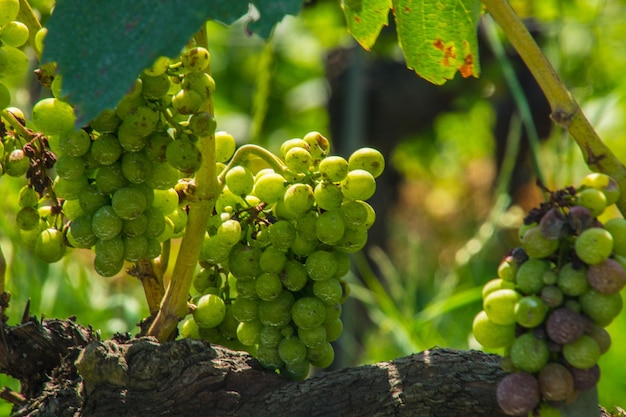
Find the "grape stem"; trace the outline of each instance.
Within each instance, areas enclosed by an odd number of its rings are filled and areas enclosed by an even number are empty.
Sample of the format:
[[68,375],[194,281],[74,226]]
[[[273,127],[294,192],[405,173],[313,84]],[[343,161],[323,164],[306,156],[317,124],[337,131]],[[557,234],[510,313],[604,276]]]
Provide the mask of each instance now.
[[481,0],[488,11],[500,26],[513,46],[520,55],[535,78],[545,95],[550,105],[552,112],[550,116],[555,123],[568,131],[581,150],[586,163],[591,170],[600,172],[610,176],[617,181],[622,191],[616,204],[622,214],[626,214],[626,168],[608,147],[604,144],[583,113],[579,105],[565,86],[555,71],[507,0]]
[[219,184],[223,185],[225,177],[227,172],[234,167],[242,164],[242,162],[247,160],[251,157],[258,157],[265,161],[274,171],[282,175],[284,175],[287,168],[285,164],[276,156],[267,150],[257,145],[251,144],[246,144],[237,149],[237,150],[226,167],[222,171],[218,177]]
[[[213,132],[211,135],[199,138],[197,144],[202,157],[202,163],[195,175],[195,187],[188,206],[188,219],[185,231],[175,263],[171,278],[157,314],[148,331],[148,335],[155,336],[161,343],[170,340],[175,336],[175,331],[179,321],[189,313],[188,298],[193,277],[199,258],[209,217],[212,212],[221,188],[217,180],[215,140],[215,136]],[[214,115],[213,97],[209,96],[199,110]],[[206,27],[204,26],[196,36],[196,41],[201,45],[207,45]],[[210,69],[206,68],[205,72],[210,73]]]

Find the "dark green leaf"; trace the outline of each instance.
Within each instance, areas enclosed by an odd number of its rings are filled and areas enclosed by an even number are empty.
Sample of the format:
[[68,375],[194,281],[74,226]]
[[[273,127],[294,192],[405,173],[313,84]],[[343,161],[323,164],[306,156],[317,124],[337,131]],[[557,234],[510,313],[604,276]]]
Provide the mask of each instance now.
[[480,0],[393,0],[393,7],[398,34],[399,43],[405,56],[408,67],[413,69],[422,77],[435,84],[442,84],[453,77],[458,70],[463,77],[478,76],[479,72],[478,51],[476,30],[481,8]]
[[103,109],[113,108],[128,90],[139,73],[153,62],[156,57],[164,55],[172,57],[178,55],[185,44],[206,20],[213,19],[229,24],[246,13],[248,9],[248,0],[213,1],[201,0],[106,0],[58,0],[54,12],[47,25],[48,31],[43,57],[43,62],[56,62],[63,77],[63,91],[77,110],[78,124],[95,118]]
[[274,1],[262,0],[251,1],[260,13],[260,19],[250,23],[249,27],[252,32],[256,33],[263,38],[268,38],[270,35],[274,26],[282,20],[285,15],[297,15],[301,7],[302,0],[278,0]]
[[368,51],[374,44],[379,35],[382,28],[388,24],[388,19],[389,11],[392,6],[392,0],[342,0],[342,6],[348,28],[348,30],[361,46]]

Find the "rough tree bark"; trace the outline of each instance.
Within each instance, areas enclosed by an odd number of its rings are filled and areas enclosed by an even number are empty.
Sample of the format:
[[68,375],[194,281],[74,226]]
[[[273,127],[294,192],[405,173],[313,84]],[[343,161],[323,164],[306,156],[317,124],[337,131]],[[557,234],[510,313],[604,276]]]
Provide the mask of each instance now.
[[0,371],[22,380],[22,394],[2,392],[2,398],[10,398],[16,403],[13,416],[51,417],[100,416],[269,416],[343,416],[450,416],[502,416],[495,399],[495,383],[502,375],[497,356],[475,351],[460,351],[449,349],[434,349],[386,362],[323,373],[301,382],[289,381],[263,368],[249,355],[210,345],[203,341],[187,339],[161,344],[150,338],[123,338],[101,341],[91,329],[82,327],[70,320],[38,320],[28,317],[15,327],[3,325],[0,343]]

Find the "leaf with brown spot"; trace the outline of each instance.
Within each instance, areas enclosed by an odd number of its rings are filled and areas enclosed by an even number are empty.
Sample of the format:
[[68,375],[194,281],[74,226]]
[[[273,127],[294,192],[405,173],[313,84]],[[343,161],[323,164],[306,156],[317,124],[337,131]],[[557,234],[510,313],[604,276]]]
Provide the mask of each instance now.
[[357,41],[364,49],[369,50],[374,44],[379,35],[382,28],[388,24],[388,17],[392,2],[391,0],[342,0],[341,4],[346,20],[348,30]]

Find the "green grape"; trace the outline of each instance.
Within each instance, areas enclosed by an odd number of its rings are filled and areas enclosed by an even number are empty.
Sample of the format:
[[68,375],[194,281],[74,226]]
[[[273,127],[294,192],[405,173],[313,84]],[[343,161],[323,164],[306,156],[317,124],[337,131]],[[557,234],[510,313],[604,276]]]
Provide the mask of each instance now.
[[40,198],[39,195],[31,185],[25,185],[20,189],[18,197],[18,203],[21,208],[27,207],[36,207],[38,204]]
[[314,198],[317,206],[324,210],[334,210],[340,208],[343,200],[343,195],[340,186],[336,184],[326,182],[322,182],[317,184],[314,190]]
[[230,272],[238,279],[245,280],[249,280],[259,276],[262,272],[259,261],[260,257],[262,253],[260,249],[256,247],[241,244],[237,244],[231,251],[228,261],[230,268]]
[[298,337],[293,336],[283,339],[278,346],[278,350],[280,357],[285,364],[294,364],[302,361],[306,358],[307,352],[307,348],[304,344]]
[[258,317],[262,324],[268,326],[283,327],[290,323],[292,317],[291,312],[295,300],[293,294],[289,291],[282,291],[276,299],[271,301],[267,301],[261,300],[258,309]]
[[497,324],[504,325],[512,324],[516,322],[515,312],[514,314],[515,305],[519,302],[522,297],[517,291],[509,289],[501,289],[491,292],[483,301],[483,308],[490,320]]
[[57,177],[53,184],[53,188],[57,197],[68,200],[78,199],[81,192],[87,187],[88,183],[86,178],[82,177],[79,179],[70,181]]
[[254,186],[254,177],[252,173],[246,168],[242,166],[235,166],[226,173],[225,180],[226,185],[232,193],[242,196],[251,193]]
[[117,134],[118,140],[121,147],[127,152],[137,152],[142,150],[145,146],[147,142],[147,136],[138,133],[135,128],[128,123],[127,122],[128,119],[125,119],[119,127]]
[[313,292],[315,296],[321,300],[327,305],[333,305],[340,302],[342,298],[343,294],[343,288],[340,282],[336,278],[332,278],[322,281],[318,281],[314,282],[313,287]]
[[5,171],[6,174],[13,177],[20,177],[26,174],[30,166],[30,158],[26,155],[22,149],[15,149],[6,157],[4,165]]
[[262,345],[272,347],[277,347],[283,338],[280,327],[270,326],[262,326],[260,333],[260,339],[259,343]]
[[575,244],[575,251],[577,256],[584,262],[590,265],[599,264],[609,257],[613,249],[613,239],[610,233],[605,229],[596,227],[592,227],[583,231],[576,239]]
[[300,232],[296,232],[296,237],[293,242],[290,249],[293,254],[299,257],[304,258],[308,256],[318,248],[318,243],[317,239],[311,240],[304,238]]
[[158,56],[152,64],[152,65],[144,70],[142,75],[146,75],[154,77],[165,74],[169,67],[170,61],[169,57],[163,56]]
[[137,235],[133,236],[124,236],[123,240],[125,252],[124,253],[124,259],[130,262],[135,262],[147,258],[148,250],[148,238],[144,235]]
[[287,290],[294,292],[299,291],[304,288],[308,280],[308,276],[304,265],[298,261],[293,259],[286,260],[285,266],[283,270],[280,274],[280,278],[283,285]]
[[337,266],[336,271],[334,277],[337,278],[342,278],[350,272],[351,266],[351,261],[349,255],[343,252],[337,251],[330,252],[335,256],[337,262]]
[[[229,282],[233,281],[235,284],[234,286],[236,290],[236,298],[247,298],[252,299],[259,302],[259,298],[256,292],[256,280],[246,281],[237,280],[229,274]],[[230,285],[231,289],[233,288],[233,285]]]
[[2,83],[0,81],[0,110],[2,110],[6,108],[10,105],[11,101],[11,94],[7,87]]
[[0,26],[3,26],[12,21],[16,19],[19,12],[20,6],[18,0],[0,0]]
[[18,21],[10,21],[5,26],[4,24],[0,32],[0,40],[6,45],[18,48],[24,45],[28,41],[29,35],[29,30],[27,26],[23,23]]
[[316,210],[311,210],[300,216],[295,219],[295,227],[297,232],[302,235],[302,237],[308,240],[316,240],[316,225],[318,214]]
[[223,213],[227,212],[230,213],[237,210],[241,207],[245,207],[245,201],[240,196],[236,195],[229,190],[228,187],[224,187],[215,204],[215,210],[218,212]]
[[543,323],[549,310],[548,307],[541,298],[535,295],[532,295],[521,298],[516,304],[514,308],[514,312],[517,323],[524,327],[529,328],[536,327]]
[[319,346],[323,343],[327,341],[326,327],[322,325],[308,329],[298,328],[298,337],[307,348],[313,348]]
[[111,109],[105,109],[93,120],[92,120],[90,124],[92,128],[98,132],[103,133],[108,132],[112,132],[116,131],[121,121],[115,110]]
[[312,348],[307,348],[307,359],[309,359],[312,365],[318,368],[326,368],[332,364],[334,360],[335,353],[333,348],[331,344],[326,341],[319,346]]
[[361,148],[351,154],[348,160],[348,167],[350,171],[357,169],[367,170],[375,178],[381,175],[384,170],[385,163],[383,155],[378,150],[371,148]]
[[[216,87],[215,80],[208,74],[204,72],[192,72],[187,74],[186,75],[182,84],[183,88],[190,89],[194,91],[200,95],[203,100],[205,100],[211,96],[215,91]],[[226,158],[229,159],[230,157]]]
[[32,121],[39,130],[46,135],[53,135],[62,134],[73,131],[76,118],[72,107],[68,104],[56,98],[47,98],[39,101],[35,104],[32,110]]
[[160,117],[160,113],[148,106],[140,106],[128,113],[124,119],[118,129],[121,130],[125,128],[137,136],[147,136],[155,130]]
[[111,165],[119,159],[122,153],[122,148],[116,136],[110,133],[103,133],[92,142],[90,150],[91,157],[97,162],[102,165]]
[[63,233],[55,228],[48,228],[41,231],[37,237],[34,248],[35,255],[44,262],[51,263],[57,262],[65,255],[66,247]]
[[138,188],[130,187],[124,187],[115,191],[111,199],[111,205],[116,215],[124,220],[131,220],[137,217],[145,211],[147,204],[145,196]]
[[559,239],[548,239],[544,237],[540,226],[536,226],[528,229],[523,235],[521,241],[523,248],[530,258],[542,258],[547,257],[556,251],[559,245]]
[[197,324],[193,318],[188,316],[181,322],[179,330],[181,337],[185,338],[196,339],[201,339],[200,333],[200,329]]
[[215,134],[216,162],[222,163],[226,162],[231,158],[235,151],[236,147],[236,142],[233,136],[227,132],[221,131],[217,131]]
[[177,192],[173,189],[169,189],[165,190],[154,190],[154,200],[152,206],[158,209],[165,215],[167,215],[177,209],[179,204],[179,197]]
[[345,197],[352,200],[366,200],[373,196],[376,189],[376,183],[372,174],[364,170],[358,169],[356,170],[349,171],[345,179],[341,181],[341,188]]
[[238,243],[240,241],[242,234],[241,224],[236,220],[231,219],[223,222],[219,227],[217,231],[216,237],[224,246],[231,247]]
[[317,167],[322,159],[323,160],[328,154],[330,149],[330,143],[327,138],[320,133],[315,131],[307,133],[302,139],[309,145],[309,151],[313,159],[312,164]]
[[619,313],[622,310],[623,304],[622,296],[618,293],[608,294],[603,294],[594,290],[590,290],[578,298],[583,312],[597,324],[604,327],[608,326]]
[[591,187],[597,189],[601,191],[605,194],[606,200],[606,205],[608,206],[613,204],[619,199],[620,193],[619,185],[617,183],[614,179],[605,174],[599,173],[591,173],[584,177],[581,183],[582,186],[586,186]]
[[626,256],[626,219],[622,218],[613,218],[606,222],[604,226],[606,230],[610,233],[613,239],[613,252],[617,255],[622,256]]
[[94,261],[94,268],[96,272],[100,275],[104,277],[111,277],[117,274],[122,270],[124,263],[123,259],[117,260],[107,259],[103,257],[96,254]]
[[98,209],[94,214],[92,218],[92,226],[93,232],[98,239],[105,240],[113,239],[119,235],[123,226],[123,222],[121,218],[115,214],[114,210],[109,204]]
[[358,251],[362,249],[367,242],[368,234],[367,230],[363,228],[346,228],[344,234],[340,240],[334,245],[335,249],[349,253],[353,253]]
[[596,342],[591,336],[583,335],[573,342],[564,345],[562,349],[563,356],[570,365],[579,369],[588,369],[595,365],[601,356],[600,348]]
[[141,79],[136,79],[130,91],[120,100],[115,109],[117,116],[122,120],[131,112],[139,107],[147,104],[141,94],[142,86]]
[[500,278],[496,278],[489,281],[483,286],[482,293],[482,299],[486,298],[489,294],[497,290],[502,289],[515,289],[516,287],[514,283],[509,281],[506,281]]
[[164,190],[174,188],[178,181],[179,177],[178,171],[168,163],[153,162],[151,171],[144,184],[147,184],[151,189],[158,190]]
[[91,137],[85,130],[80,129],[73,132],[62,134],[60,138],[59,146],[63,154],[68,156],[79,157],[85,155],[89,151],[91,144]]
[[96,185],[92,183],[80,192],[78,200],[80,208],[82,212],[88,214],[92,214],[96,211],[101,207],[110,204],[110,199],[109,195],[102,192]]
[[226,306],[222,298],[213,294],[207,294],[200,297],[197,302],[195,310],[193,312],[193,317],[200,328],[211,328],[216,327],[224,321],[226,314]]
[[200,167],[201,161],[201,155],[196,145],[188,139],[179,139],[171,142],[167,145],[166,152],[166,156],[167,162],[171,164],[175,168],[187,174],[192,174]]
[[161,256],[161,250],[162,252],[161,244],[157,239],[153,238],[148,238],[148,247],[146,257],[148,259],[153,259],[158,257]]
[[593,217],[597,217],[603,213],[607,206],[607,202],[605,194],[601,191],[597,189],[593,188],[588,188],[579,192],[577,196],[577,204],[588,209],[591,213]]
[[339,182],[345,179],[348,174],[349,170],[349,166],[348,162],[343,157],[337,156],[330,156],[323,159],[319,164],[319,171],[324,179],[330,182]]
[[534,258],[530,258],[519,267],[516,276],[516,282],[520,291],[526,294],[536,294],[540,292],[544,285],[543,276],[549,269],[549,263],[541,259]]
[[[144,234],[149,238],[155,238],[161,235],[165,231],[166,227],[166,219],[164,214],[162,210],[154,206],[148,208],[144,213],[147,219],[147,223]],[[136,221],[137,219],[131,220]]]
[[217,125],[215,118],[207,112],[200,112],[192,115],[189,120],[189,127],[192,133],[200,137],[206,137],[214,135]]
[[128,181],[123,174],[120,163],[113,163],[113,164],[100,167],[96,172],[95,181],[96,186],[105,194],[111,194],[116,190],[127,185]]
[[215,265],[227,261],[231,252],[231,247],[223,245],[218,239],[206,237],[203,242],[201,250],[200,259],[210,264]]
[[269,346],[261,344],[258,348],[256,357],[260,364],[264,367],[268,369],[277,369],[283,367],[284,363],[280,357],[277,346]]
[[122,233],[127,236],[136,236],[145,234],[148,227],[149,221],[147,216],[143,213],[138,216],[130,220],[123,220],[123,226]]
[[323,243],[331,245],[340,241],[344,235],[345,229],[345,225],[341,213],[337,210],[330,210],[320,214],[316,222],[316,237]]
[[310,148],[309,144],[301,138],[295,138],[284,141],[281,145],[280,150],[280,154],[284,160],[288,151],[294,148],[301,148],[309,152]]
[[135,153],[124,153],[122,160],[121,167],[123,175],[128,179],[128,181],[134,184],[141,184],[151,175],[152,163],[148,157],[143,153],[137,152]]
[[283,288],[282,282],[280,277],[275,273],[269,273],[265,272],[258,277],[255,281],[255,289],[256,293],[261,300],[267,301],[271,301],[277,298],[281,292]]
[[165,132],[155,131],[148,136],[144,151],[150,160],[154,162],[161,163],[167,162],[166,153],[167,146],[174,140]]
[[265,272],[272,273],[280,273],[286,265],[287,258],[284,252],[277,248],[273,246],[268,246],[263,252],[259,260],[260,265],[261,269]]
[[285,251],[291,246],[296,236],[296,229],[289,221],[285,220],[280,220],[270,225],[268,229],[269,239],[272,245],[277,249]]
[[264,326],[257,320],[249,322],[243,322],[238,325],[237,330],[237,338],[243,345],[247,346],[251,346],[260,343],[260,335],[261,331]]
[[550,354],[548,346],[545,340],[537,339],[531,331],[518,337],[511,346],[510,353],[511,360],[514,366],[521,371],[532,373],[538,372],[547,364]]
[[337,318],[329,321],[328,318],[325,321],[324,325],[326,333],[326,341],[331,342],[338,340],[341,335],[343,331],[343,322],[341,319]]
[[362,228],[366,229],[366,224],[368,220],[368,212],[367,203],[362,201],[348,200],[341,204],[340,211],[346,227],[351,228]]
[[74,157],[67,155],[61,155],[55,164],[55,167],[57,175],[62,178],[70,181],[78,179],[82,177],[85,171],[85,165],[83,159],[80,157]]
[[210,62],[210,55],[208,50],[202,47],[195,47],[190,49],[183,52],[180,57],[183,64],[186,69],[192,72],[198,72],[203,71],[209,66]]
[[172,101],[171,103],[174,110],[181,114],[185,115],[189,115],[197,112],[202,104],[202,98],[200,94],[193,90],[187,89],[182,89],[172,97]]
[[283,198],[286,188],[286,181],[284,177],[277,173],[271,172],[255,178],[254,194],[261,200],[268,204],[271,204]]
[[308,171],[312,161],[312,157],[308,150],[301,147],[294,147],[289,149],[285,155],[284,158],[285,163],[289,169],[293,172],[298,173],[304,173]]
[[178,208],[166,216],[172,221],[174,226],[173,231],[173,238],[181,237],[183,233],[186,226],[188,217],[187,212],[183,207],[178,207]]
[[40,222],[40,217],[37,209],[33,207],[23,207],[17,212],[16,217],[16,223],[19,229],[27,231],[32,230],[38,227]]
[[335,257],[331,252],[320,250],[312,253],[308,256],[305,265],[308,276],[315,281],[320,281],[329,279],[334,276],[337,268],[337,261]]
[[145,99],[150,100],[157,100],[165,96],[168,92],[170,88],[170,80],[167,74],[163,73],[154,75],[150,75],[145,72],[140,75],[142,83],[142,94]]
[[[8,63],[8,57],[6,52],[1,48],[0,49],[0,76],[6,70]],[[7,99],[7,103],[5,107],[9,107],[8,106],[10,102],[10,96],[8,101]],[[8,90],[7,88],[7,92],[8,94]]]
[[300,328],[308,328],[320,326],[324,322],[326,311],[325,305],[321,300],[316,297],[304,297],[297,300],[294,304],[291,312],[294,323]]

